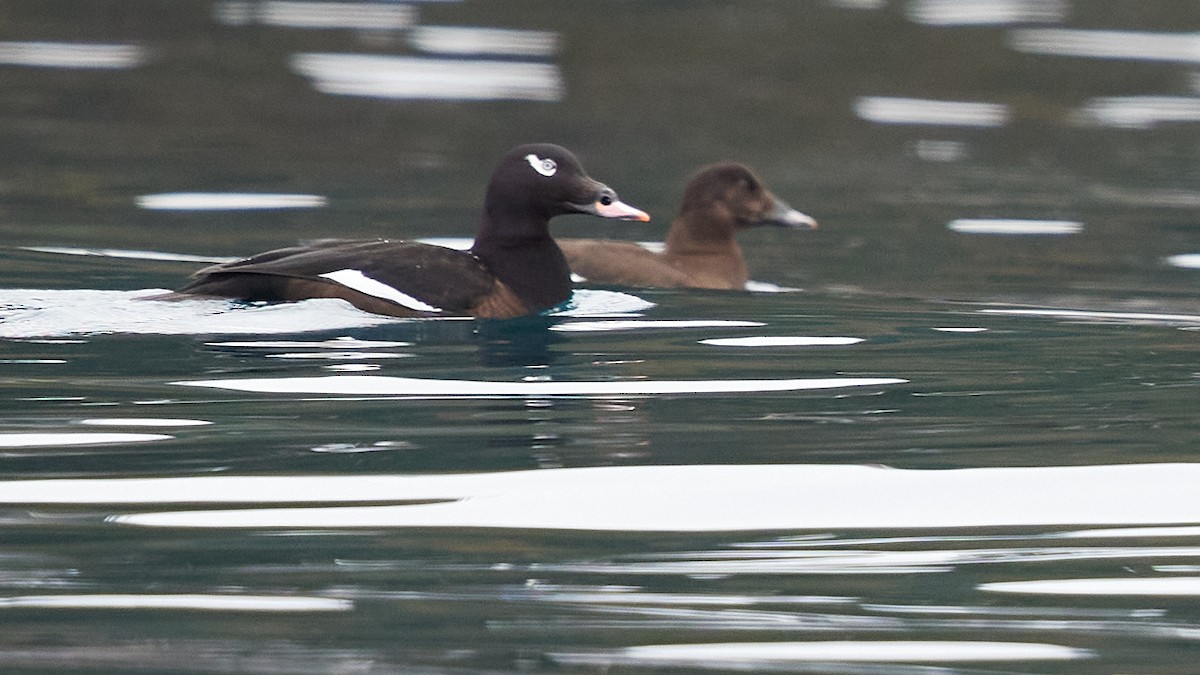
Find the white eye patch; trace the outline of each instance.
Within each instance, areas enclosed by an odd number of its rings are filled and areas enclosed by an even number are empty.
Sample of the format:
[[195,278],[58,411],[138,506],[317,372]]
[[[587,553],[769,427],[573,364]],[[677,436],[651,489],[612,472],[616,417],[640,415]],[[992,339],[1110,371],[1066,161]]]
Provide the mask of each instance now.
[[553,176],[557,170],[557,163],[551,158],[542,159],[533,154],[528,154],[525,158],[533,168],[536,171],[540,174],[547,177]]

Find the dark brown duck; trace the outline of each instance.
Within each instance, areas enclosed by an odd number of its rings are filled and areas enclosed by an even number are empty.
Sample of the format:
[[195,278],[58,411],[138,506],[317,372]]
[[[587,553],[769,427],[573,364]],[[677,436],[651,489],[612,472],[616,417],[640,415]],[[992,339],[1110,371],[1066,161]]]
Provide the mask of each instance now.
[[586,213],[606,218],[648,221],[649,215],[620,201],[612,189],[588,176],[573,153],[549,143],[519,146],[506,155],[493,172],[486,193],[481,225],[471,250],[465,252],[423,243],[383,239],[363,241],[327,240],[265,252],[246,259],[204,268],[194,274],[195,280],[168,297],[211,296],[257,301],[296,301],[313,298],[342,298],[364,311],[395,316],[469,315],[487,318],[508,318],[540,312],[566,301],[571,293],[570,271],[564,255],[549,234],[547,222],[557,214]]
[[771,193],[749,167],[736,163],[724,163],[707,167],[695,175],[685,188],[678,213],[667,235],[665,252],[652,252],[633,242],[587,239],[561,239],[557,242],[565,254],[573,272],[592,283],[652,287],[688,287],[718,289],[744,289],[748,279],[748,270],[735,236],[743,230],[758,226],[778,226],[800,229],[814,229],[818,225],[814,219],[792,208]]

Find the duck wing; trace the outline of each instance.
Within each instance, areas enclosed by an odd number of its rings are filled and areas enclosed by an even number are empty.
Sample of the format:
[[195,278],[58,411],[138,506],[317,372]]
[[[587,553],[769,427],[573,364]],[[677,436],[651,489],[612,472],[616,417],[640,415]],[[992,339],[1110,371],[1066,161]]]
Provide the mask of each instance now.
[[473,309],[504,288],[476,257],[466,252],[418,242],[378,240],[368,241],[323,240],[308,244],[269,251],[245,259],[203,268],[194,274],[195,280],[180,290],[182,294],[207,295],[266,301],[292,301],[321,297],[339,297],[366,311],[397,316],[452,314],[474,314]]

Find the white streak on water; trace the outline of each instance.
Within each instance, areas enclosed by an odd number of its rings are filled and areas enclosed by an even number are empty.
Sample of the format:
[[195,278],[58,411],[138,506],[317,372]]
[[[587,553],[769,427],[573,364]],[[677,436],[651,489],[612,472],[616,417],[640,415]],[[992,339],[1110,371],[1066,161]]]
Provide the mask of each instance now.
[[644,396],[676,394],[716,394],[778,392],[901,384],[908,380],[893,378],[857,378],[853,377],[802,379],[724,380],[535,381],[515,382],[373,376],[325,376],[321,377],[263,378],[180,381],[171,384],[195,387],[204,387],[246,392],[375,396],[408,396],[421,398],[512,397],[532,398],[561,396],[568,397],[603,397]]
[[553,102],[562,99],[564,87],[559,69],[553,64],[496,60],[472,60],[329,53],[304,53],[295,55],[290,59],[293,70],[313,80],[313,86],[322,93],[395,99],[465,100],[470,101],[497,100],[527,100]]
[[1083,224],[1075,221],[1007,219],[958,219],[950,222],[947,226],[950,230],[961,233],[974,234],[1019,235],[1062,235],[1077,234],[1083,230]]
[[148,299],[168,292],[162,289],[123,291],[18,289],[0,289],[0,337],[15,338],[116,333],[172,335],[181,334],[272,334],[375,326],[400,320],[395,318],[365,313],[343,301],[335,299],[319,299],[275,305],[245,305],[226,300],[201,298],[167,302]]
[[110,426],[159,427],[183,427],[212,425],[212,421],[189,419],[157,418],[95,418],[80,420],[78,424],[89,426]]
[[74,433],[33,432],[29,433],[0,433],[0,448],[56,447],[90,445],[136,443],[165,440],[171,440],[173,436],[157,434],[125,433]]
[[551,57],[557,50],[557,34],[549,31],[523,30],[456,26],[421,26],[412,31],[409,38],[412,45],[418,50],[429,53],[464,55],[494,55],[539,58]]
[[412,358],[414,354],[379,352],[372,352],[358,351],[356,352],[307,352],[276,354],[268,354],[265,358],[295,360],[345,361],[378,360],[385,359]]
[[1010,115],[1008,106],[1002,104],[886,97],[860,97],[854,104],[855,113],[863,120],[883,124],[893,124],[980,127],[986,128],[1003,127],[1008,123]]
[[272,341],[268,340],[252,341],[207,342],[206,345],[218,347],[268,349],[326,349],[333,350],[366,349],[401,347],[411,347],[413,342],[391,341],[361,340],[345,336],[323,341]]
[[[169,478],[0,481],[0,504],[261,504],[265,508],[138,513],[116,517],[117,522],[149,526],[283,528],[436,527],[485,527],[629,531],[669,531],[802,530],[1101,525],[1155,526],[1200,524],[1200,500],[1195,499],[1195,486],[1200,483],[1200,464],[1138,464],[1095,466],[910,470],[854,465],[709,465],[602,467],[444,475],[212,476]],[[424,504],[284,508],[280,505],[377,503],[386,502],[435,501]],[[945,553],[936,560],[955,561]]]
[[0,597],[0,610],[11,608],[20,609],[30,608],[51,609],[194,610],[252,612],[315,612],[348,611],[354,608],[350,600],[297,596],[230,595],[194,594],[98,594],[78,595],[60,594]]
[[725,320],[635,320],[579,321],[561,323],[551,327],[551,330],[559,332],[602,332],[653,329],[681,329],[743,327],[762,327],[764,323],[751,321]]
[[1032,28],[1010,31],[1008,38],[1009,46],[1018,51],[1038,54],[1105,59],[1191,63],[1200,63],[1200,33],[1163,33],[1113,30],[1092,30],[1057,28]]
[[773,293],[796,292],[802,290],[797,288],[780,286],[769,282],[764,282],[752,280],[748,280],[743,288],[747,291],[761,293]]
[[978,311],[983,314],[1042,317],[1111,322],[1148,323],[1178,323],[1191,324],[1200,323],[1200,315],[1100,311],[1090,310],[1056,309],[1025,309],[1015,308],[1013,309],[982,309]]
[[325,207],[328,202],[327,198],[319,195],[296,194],[179,192],[145,195],[137,197],[136,203],[139,208],[150,210],[192,210],[199,211],[230,210],[234,211],[249,210],[305,209]]
[[[660,558],[644,556],[631,560],[589,562],[539,563],[537,569],[543,572],[555,571],[576,574],[637,575],[706,575],[769,574],[773,575],[862,574],[882,575],[891,574],[944,573],[972,565],[988,566],[1064,562],[1081,564],[1085,561],[1114,560],[1134,561],[1176,558],[1193,559],[1200,551],[1197,547],[1149,547],[1137,546],[1097,547],[1093,546],[1061,547],[1028,546],[1009,548],[930,548],[898,551],[890,550],[853,549],[854,542],[847,542],[844,549],[820,549],[783,550],[776,548],[753,550],[688,552],[664,555]],[[828,545],[835,547],[842,543],[836,541]]]
[[1115,596],[1186,597],[1200,597],[1200,577],[1160,577],[1156,578],[1103,578],[1057,579],[985,583],[977,586],[978,590],[989,592],[1040,595]]
[[603,652],[550,653],[551,660],[577,664],[608,664],[616,666],[679,666],[713,670],[750,671],[755,663],[767,667],[800,662],[857,663],[929,663],[1041,661],[1061,661],[1094,658],[1093,650],[1042,643],[971,641],[806,641],[802,642],[754,642],[646,645]]
[[1064,538],[1136,538],[1159,537],[1200,537],[1200,526],[1193,527],[1169,527],[1092,529],[1061,533],[1057,536]]
[[638,313],[654,307],[654,303],[633,295],[614,291],[587,289],[575,289],[570,300],[564,305],[545,313],[551,316],[576,317],[622,317],[637,316]]
[[1167,264],[1176,267],[1186,269],[1200,269],[1200,254],[1180,254],[1169,257],[1165,259]]
[[[95,334],[224,335],[251,334],[264,335],[347,329],[418,320],[472,320],[465,316],[451,316],[435,319],[407,319],[366,313],[339,299],[312,299],[294,303],[248,304],[229,300],[198,297],[169,302],[151,300],[168,292],[162,288],[127,291],[20,289],[0,289],[0,337],[21,339]],[[628,316],[655,305],[630,294],[596,290],[576,290],[567,306],[548,313],[557,316],[601,317]]]
[[847,346],[863,342],[864,338],[850,337],[790,336],[755,336],[753,337],[727,338],[716,338],[700,340],[698,343],[717,346],[743,347],[811,346]]
[[1158,124],[1200,122],[1200,97],[1166,96],[1111,96],[1091,99],[1083,104],[1073,115],[1073,120],[1081,125],[1143,130],[1152,128]]
[[24,42],[0,42],[0,65],[69,69],[125,70],[143,65],[147,59],[146,49],[138,45],[118,44],[54,42],[43,41]]
[[256,24],[301,29],[397,30],[410,27],[417,21],[417,9],[408,4],[371,2],[334,2],[307,0],[302,1],[288,0],[227,0],[214,5],[214,16],[222,24],[236,26]]
[[906,10],[909,19],[920,24],[942,26],[981,25],[998,25],[1031,22],[1059,22],[1066,16],[1067,8],[1066,0],[911,0]]
[[233,262],[239,258],[206,256],[154,251],[130,250],[121,249],[60,247],[21,247],[21,250],[65,255],[106,257],[161,261],[173,261],[203,263],[220,263]]

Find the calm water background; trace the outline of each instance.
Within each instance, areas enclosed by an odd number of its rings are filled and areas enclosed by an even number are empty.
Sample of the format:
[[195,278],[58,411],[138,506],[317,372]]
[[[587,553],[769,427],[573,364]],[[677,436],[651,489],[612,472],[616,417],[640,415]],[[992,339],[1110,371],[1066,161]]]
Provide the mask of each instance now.
[[[1200,502],[1196,485],[1198,273],[1184,256],[1200,252],[1200,13],[1193,2],[1139,1],[478,2],[348,5],[317,27],[306,3],[9,0],[0,7],[0,578],[0,668],[8,672],[592,672],[760,670],[871,673],[1197,673],[1200,665]],[[648,226],[563,217],[553,227],[561,235],[661,240],[688,174],[707,163],[734,158],[753,165],[777,194],[822,221],[819,232],[750,231],[741,238],[754,279],[803,291],[738,293],[618,289],[577,299],[577,314],[506,322],[376,320],[327,301],[274,309],[211,301],[159,307],[136,300],[137,290],[178,286],[200,263],[316,237],[471,237],[491,163],[512,145],[544,139],[573,148],[592,174],[656,217]],[[312,194],[315,209],[158,209],[146,196],[172,193]],[[440,94],[378,88],[377,72],[436,66]],[[472,50],[437,28],[454,26],[509,28],[493,46]],[[758,392],[784,380],[819,385],[828,378],[872,378],[855,386]],[[410,56],[422,61],[374,64],[321,61],[332,54]],[[496,94],[497,74],[514,65],[524,84]],[[969,233],[1015,219],[1027,234]],[[120,483],[120,478],[207,479],[196,483]],[[526,388],[488,395],[494,381]],[[443,379],[462,391],[428,394]]]

